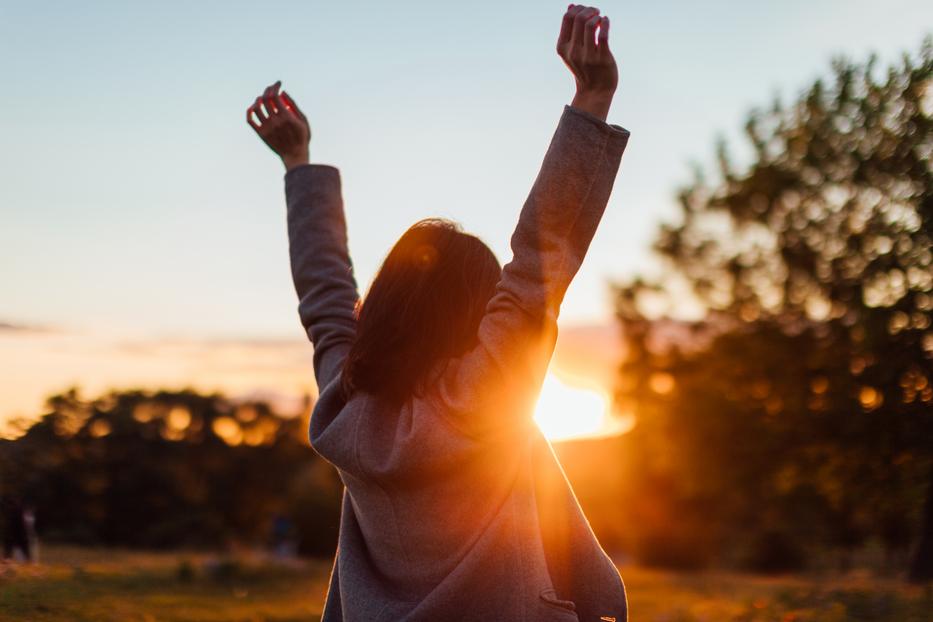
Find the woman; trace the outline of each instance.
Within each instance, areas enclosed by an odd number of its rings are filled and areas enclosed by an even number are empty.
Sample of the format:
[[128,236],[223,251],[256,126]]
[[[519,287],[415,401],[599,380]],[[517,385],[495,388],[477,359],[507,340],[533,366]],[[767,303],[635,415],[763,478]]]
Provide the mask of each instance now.
[[393,247],[361,304],[352,272],[337,168],[308,164],[308,120],[276,82],[247,111],[248,122],[284,162],[291,263],[301,319],[314,346],[314,371],[321,392],[310,421],[311,446],[338,469],[345,486],[338,549],[322,619],[359,621],[396,620],[626,620],[626,595],[618,572],[595,539],[549,445],[533,424],[531,412],[556,341],[556,321],[562,297],[581,263],[607,203],[629,132],[605,121],[617,83],[617,69],[608,45],[609,20],[595,8],[571,5],[563,18],[557,49],[576,79],[577,94],[564,111],[512,238],[513,260],[502,269],[487,246],[447,221],[425,220],[411,227]]

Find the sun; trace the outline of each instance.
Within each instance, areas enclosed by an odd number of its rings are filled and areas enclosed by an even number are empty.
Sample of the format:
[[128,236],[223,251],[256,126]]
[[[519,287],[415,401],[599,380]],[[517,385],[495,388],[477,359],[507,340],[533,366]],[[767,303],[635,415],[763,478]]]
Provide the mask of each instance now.
[[542,433],[550,440],[562,440],[579,437],[598,436],[616,433],[610,413],[609,400],[607,393],[595,389],[581,388],[568,385],[552,373],[548,373],[545,378],[539,398],[536,405],[534,419]]

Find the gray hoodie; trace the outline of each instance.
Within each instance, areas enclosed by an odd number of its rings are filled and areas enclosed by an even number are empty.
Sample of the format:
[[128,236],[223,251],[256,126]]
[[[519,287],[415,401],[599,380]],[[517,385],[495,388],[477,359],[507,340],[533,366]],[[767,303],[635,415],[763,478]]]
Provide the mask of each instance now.
[[345,486],[338,549],[328,591],[323,621],[622,621],[627,619],[626,594],[618,571],[597,542],[550,446],[532,422],[532,410],[554,347],[559,308],[566,289],[579,268],[607,204],[630,132],[567,105],[511,239],[513,258],[504,268],[478,330],[478,345],[459,358],[441,362],[427,384],[399,408],[391,408],[366,393],[345,397],[340,387],[341,368],[355,335],[355,310],[359,297],[348,253],[339,172],[330,166],[306,165],[292,169],[285,176],[291,263],[301,320],[314,346],[314,372],[321,393],[310,422],[312,448],[336,467]]

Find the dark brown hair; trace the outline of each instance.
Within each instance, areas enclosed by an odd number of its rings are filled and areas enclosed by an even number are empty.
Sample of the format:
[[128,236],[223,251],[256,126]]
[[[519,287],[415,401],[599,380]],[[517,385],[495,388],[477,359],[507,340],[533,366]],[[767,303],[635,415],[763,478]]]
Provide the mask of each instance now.
[[478,328],[487,304],[494,292],[501,270],[495,255],[479,238],[462,232],[457,224],[443,219],[426,219],[416,223],[405,232],[390,251],[359,308],[356,339],[345,362],[342,379],[343,389],[348,396],[355,391],[364,391],[398,404],[414,394],[436,363],[465,353],[476,341]]

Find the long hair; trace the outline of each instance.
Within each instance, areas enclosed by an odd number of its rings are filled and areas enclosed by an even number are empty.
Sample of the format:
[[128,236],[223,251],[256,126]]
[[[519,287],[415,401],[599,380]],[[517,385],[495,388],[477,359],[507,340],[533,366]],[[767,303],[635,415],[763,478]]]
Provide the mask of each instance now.
[[478,328],[487,304],[494,292],[501,270],[495,255],[479,238],[462,232],[457,224],[443,219],[426,219],[416,223],[401,236],[387,256],[358,310],[357,335],[346,360],[342,376],[343,391],[348,395],[356,391],[371,393],[394,403],[399,403],[420,390],[420,385],[438,362],[463,354],[476,342]]

